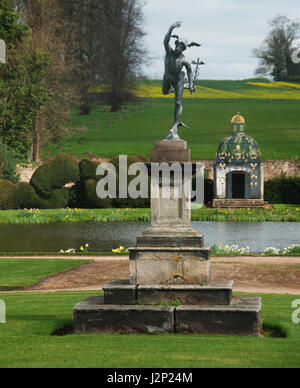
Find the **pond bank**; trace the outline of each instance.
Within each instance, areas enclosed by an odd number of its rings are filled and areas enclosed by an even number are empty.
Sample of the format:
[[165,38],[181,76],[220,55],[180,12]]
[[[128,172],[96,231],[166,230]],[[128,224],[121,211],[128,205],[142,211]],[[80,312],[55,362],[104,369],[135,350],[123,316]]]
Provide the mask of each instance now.
[[[0,210],[0,224],[32,224],[61,223],[94,222],[150,222],[150,209],[59,209],[53,210],[25,209],[23,210]],[[217,209],[205,208],[192,210],[192,221],[249,222],[300,222],[300,205],[275,205],[273,209]]]
[[[150,226],[150,222],[108,222],[104,223],[88,222],[73,223],[27,224],[20,225],[6,224],[0,224],[0,252],[5,255],[24,252],[24,256],[33,255],[42,253],[48,255],[70,250],[70,257],[73,252],[80,252],[81,247],[85,252],[84,257],[90,252],[107,253],[121,246],[128,248],[136,245],[136,236],[144,231]],[[222,246],[227,254],[226,246],[231,247],[247,248],[243,253],[247,254],[251,253],[261,254],[266,248],[273,247],[282,251],[294,244],[299,245],[300,223],[284,223],[267,222],[261,223],[247,222],[192,222],[192,227],[205,236],[205,244],[217,247]],[[222,250],[213,249],[213,253],[223,254]],[[242,251],[235,248],[234,254]]]

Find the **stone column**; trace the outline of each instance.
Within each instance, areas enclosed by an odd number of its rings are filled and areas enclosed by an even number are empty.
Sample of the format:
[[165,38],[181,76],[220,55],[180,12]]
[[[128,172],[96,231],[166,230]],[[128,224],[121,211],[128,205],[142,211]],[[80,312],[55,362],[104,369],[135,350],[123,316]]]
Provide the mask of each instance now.
[[[201,285],[208,284],[210,280],[209,262],[210,254],[210,249],[204,247],[204,240],[202,235],[190,227],[191,215],[191,182],[187,182],[184,188],[183,172],[180,178],[177,174],[170,180],[170,198],[164,198],[164,191],[169,185],[169,181],[165,182],[161,177],[152,175],[151,183],[152,193],[156,193],[155,197],[151,199],[151,227],[143,233],[137,237],[137,247],[130,249],[130,283],[137,285]],[[151,166],[152,170],[162,163],[169,167],[181,165],[183,171],[183,164],[191,161],[190,152],[185,141],[157,141],[154,148],[151,152]],[[175,197],[176,190],[182,193],[182,198]]]

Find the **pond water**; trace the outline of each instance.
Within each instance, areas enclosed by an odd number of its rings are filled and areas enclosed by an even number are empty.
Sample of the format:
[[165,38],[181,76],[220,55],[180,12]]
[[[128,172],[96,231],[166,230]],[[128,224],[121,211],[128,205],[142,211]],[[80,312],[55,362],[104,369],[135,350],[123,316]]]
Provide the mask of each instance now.
[[[109,252],[113,249],[122,245],[125,247],[135,246],[136,235],[149,227],[149,223],[137,222],[116,222],[114,223],[64,223],[33,225],[16,225],[0,224],[0,252],[43,252],[56,253],[63,249],[75,248],[77,250],[83,245],[88,243],[90,247],[90,251],[102,251]],[[206,244],[212,245],[222,243],[230,245],[234,244],[243,247],[249,246],[252,252],[262,252],[268,247],[284,248],[288,247],[292,244],[300,244],[300,223],[275,223],[267,222],[263,223],[215,222],[192,222],[192,227],[202,233],[205,237]]]

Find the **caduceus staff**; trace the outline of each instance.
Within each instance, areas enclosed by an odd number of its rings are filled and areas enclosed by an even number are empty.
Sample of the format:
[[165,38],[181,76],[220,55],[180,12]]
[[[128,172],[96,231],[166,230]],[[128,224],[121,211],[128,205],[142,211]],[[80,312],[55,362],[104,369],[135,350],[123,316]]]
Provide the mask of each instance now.
[[[186,49],[194,46],[198,47],[202,46],[200,44],[195,42],[189,43],[183,39],[181,39],[176,35],[172,35],[175,28],[180,28],[182,24],[181,22],[175,22],[169,29],[164,40],[164,44],[166,52],[165,61],[165,72],[163,80],[163,86],[162,91],[165,96],[175,91],[175,109],[173,125],[166,140],[180,140],[178,133],[178,128],[181,126],[188,128],[183,122],[180,122],[180,118],[182,113],[182,101],[184,89],[189,89],[192,95],[196,90],[195,85],[199,75],[199,66],[205,64],[199,60],[193,63],[197,66],[193,75],[192,66],[183,54]],[[175,38],[175,49],[172,48],[170,44],[171,38]],[[186,76],[183,70],[184,66],[187,69],[187,83],[185,78]]]

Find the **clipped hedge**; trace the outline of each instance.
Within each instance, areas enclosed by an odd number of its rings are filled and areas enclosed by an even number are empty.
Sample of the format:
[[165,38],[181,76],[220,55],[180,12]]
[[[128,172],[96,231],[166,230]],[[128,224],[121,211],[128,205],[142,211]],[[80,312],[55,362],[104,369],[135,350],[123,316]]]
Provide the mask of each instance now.
[[85,181],[86,180],[92,179],[96,180],[96,171],[99,164],[99,162],[91,161],[87,159],[83,159],[79,164],[79,167],[81,180]]
[[[204,180],[204,201],[205,205],[207,205],[211,204],[214,198],[214,182],[213,180],[206,177]],[[196,175],[194,175],[192,179],[192,188],[195,192],[196,188]]]
[[85,197],[88,209],[89,208],[112,208],[113,206],[113,200],[109,198],[103,199],[98,198],[96,191],[97,183],[97,181],[93,179],[89,179],[84,181],[84,187]]
[[27,209],[34,208],[38,208],[42,207],[42,200],[39,198],[34,189],[30,184],[26,183],[21,183],[16,186],[15,205],[18,208],[22,209],[27,208]]
[[16,205],[16,185],[11,182],[7,180],[0,179],[0,210],[6,210],[15,209]]
[[13,150],[12,150],[7,146],[4,144],[0,143],[0,179],[12,181],[10,182],[14,183],[18,183],[20,178],[19,175],[16,170],[17,164],[17,160],[16,155]]
[[59,154],[49,161],[37,169],[31,179],[30,183],[35,189],[39,194],[47,196],[50,191],[57,189],[61,189],[68,183],[73,182],[75,183],[80,175],[78,162],[71,156],[66,154]]
[[271,203],[276,204],[300,204],[300,178],[287,178],[283,176],[265,182],[265,192],[264,196],[265,200]]
[[[146,156],[142,155],[137,155],[139,156],[128,156],[127,159],[127,167],[129,168],[132,164],[137,163],[142,163],[149,162],[148,158]],[[116,157],[112,159],[111,158],[110,163],[112,163],[115,167],[117,172],[119,175],[119,157]]]
[[70,198],[70,189],[64,188],[62,189],[56,189],[51,192],[45,196],[43,198],[41,201],[40,208],[45,209],[60,209],[65,208],[68,206]]

